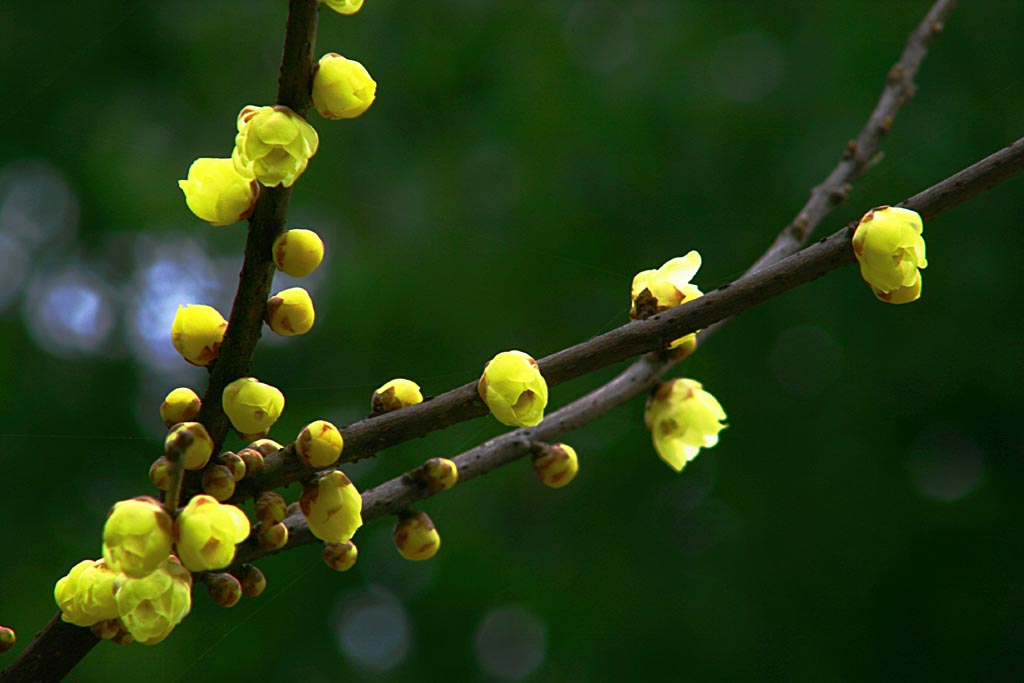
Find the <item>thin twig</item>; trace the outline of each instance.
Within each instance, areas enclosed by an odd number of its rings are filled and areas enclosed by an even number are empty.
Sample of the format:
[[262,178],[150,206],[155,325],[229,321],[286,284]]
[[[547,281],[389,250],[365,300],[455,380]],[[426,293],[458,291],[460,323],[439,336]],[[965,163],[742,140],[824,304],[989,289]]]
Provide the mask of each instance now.
[[[609,334],[629,329],[630,334],[617,339],[627,348],[649,336],[663,340],[675,339],[729,315],[733,315],[773,296],[855,261],[851,243],[855,221],[828,237],[777,263],[745,276],[696,300],[644,321],[637,321]],[[533,441],[552,441],[597,418],[653,385],[664,361],[649,353],[609,383],[552,413],[539,426],[514,430],[490,440],[453,458],[458,468],[460,485],[526,455]],[[1002,182],[1024,169],[1024,137],[1014,143],[899,204],[919,212],[926,221]],[[403,474],[363,493],[363,521],[396,513],[416,501],[432,496],[433,492],[411,481]],[[289,529],[289,543],[281,551],[316,541],[308,529],[300,513],[284,520]],[[253,561],[270,553],[249,547],[240,551],[236,564]],[[632,331],[640,326],[645,330],[634,335]]]

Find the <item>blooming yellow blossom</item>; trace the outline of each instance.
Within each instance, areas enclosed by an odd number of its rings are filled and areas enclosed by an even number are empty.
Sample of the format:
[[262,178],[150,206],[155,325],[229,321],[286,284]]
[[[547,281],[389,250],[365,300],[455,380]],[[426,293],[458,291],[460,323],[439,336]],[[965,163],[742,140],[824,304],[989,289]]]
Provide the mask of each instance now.
[[61,611],[63,620],[78,626],[90,626],[98,622],[118,617],[115,595],[123,579],[121,574],[112,570],[101,560],[84,560],[72,568],[70,572],[55,584],[54,597]]
[[371,401],[371,410],[375,415],[393,411],[411,405],[421,403],[423,399],[420,386],[416,383],[408,379],[398,378],[387,382],[374,392]]
[[899,304],[915,301],[921,296],[922,278],[919,270],[927,267],[922,219],[917,212],[897,207],[883,206],[867,212],[862,218],[852,238],[853,249],[860,266],[861,274],[878,299],[888,303]]
[[411,561],[421,561],[430,559],[435,556],[440,547],[441,539],[431,518],[425,512],[414,510],[407,510],[399,514],[397,522],[393,530],[393,536],[397,549],[404,558]]
[[299,286],[283,290],[272,297],[267,303],[266,316],[266,322],[272,331],[282,336],[291,336],[304,334],[310,330],[315,320],[315,313],[312,301],[307,291]]
[[340,14],[349,15],[356,13],[362,8],[364,0],[316,0],[320,3],[325,4],[331,9]]
[[540,449],[533,457],[533,466],[535,474],[542,483],[551,488],[560,488],[571,482],[578,472],[579,466],[576,452],[572,447],[562,443],[557,443]]
[[277,268],[291,277],[300,278],[309,275],[320,265],[324,256],[324,243],[317,233],[307,229],[292,229],[282,232],[276,239],[273,246],[273,259]]
[[169,450],[175,446],[179,433],[184,432],[191,436],[191,441],[186,447],[183,454],[183,467],[187,470],[199,470],[206,466],[213,452],[214,443],[204,425],[198,422],[185,422],[175,425],[169,432],[165,440],[165,449]]
[[172,325],[172,342],[175,349],[190,363],[201,366],[209,365],[218,355],[228,324],[221,314],[211,306],[191,304],[192,305],[179,306]]
[[305,426],[301,431],[296,440],[295,445],[296,454],[302,462],[311,467],[318,468],[325,468],[335,463],[339,458],[344,446],[344,440],[339,430],[330,422],[323,420],[317,420]]
[[172,541],[171,535],[172,520],[159,502],[149,497],[138,497],[116,503],[105,523],[103,533],[103,555],[106,566],[115,571],[119,571],[133,578],[140,578],[152,572],[166,560],[170,554]]
[[192,163],[189,169],[187,179],[177,181],[185,196],[188,207],[196,216],[214,226],[226,226],[248,217],[252,212],[258,196],[259,185],[249,176],[243,176],[236,169],[231,159],[209,158],[199,158]]
[[529,355],[520,351],[506,351],[498,354],[486,365],[478,386],[478,392],[496,419],[505,425],[521,427],[535,426],[542,421],[548,398],[548,388],[536,361]]
[[189,388],[179,387],[168,393],[160,407],[160,415],[165,425],[169,428],[180,422],[193,421],[197,418],[201,407],[201,400],[195,391]]
[[235,557],[235,545],[249,537],[250,523],[244,512],[232,505],[222,504],[210,495],[201,495],[194,496],[179,514],[175,524],[176,549],[183,565],[191,571],[215,570],[229,566]]
[[366,111],[374,101],[377,87],[376,83],[362,64],[357,61],[347,59],[336,53],[327,53],[320,59],[314,74],[312,93],[312,103],[322,117],[329,119],[349,119],[358,117]]
[[226,386],[222,394],[222,406],[232,425],[239,433],[252,437],[264,436],[280,416],[285,404],[285,398],[281,391],[252,377],[246,377],[235,380]]
[[192,578],[190,574],[177,560],[174,556],[170,556],[160,567],[145,577],[125,581],[116,594],[117,613],[124,627],[136,641],[146,645],[153,645],[165,639],[190,611]]
[[662,460],[679,473],[690,460],[695,458],[701,448],[710,448],[718,443],[718,434],[726,425],[719,422],[727,417],[716,397],[705,391],[700,383],[689,379],[679,378],[662,383],[649,401],[645,413],[645,423],[651,431],[655,448]]
[[[697,251],[691,251],[684,256],[671,259],[656,270],[646,270],[639,273],[633,279],[631,290],[631,302],[630,318],[635,319],[644,319],[702,296],[702,292],[690,281],[701,266],[701,257]],[[675,340],[668,347],[674,349],[683,345],[695,345],[695,333]]]
[[310,530],[317,538],[330,543],[342,543],[350,539],[362,524],[362,499],[357,489],[343,472],[335,470],[319,478],[316,483],[304,490],[300,500],[300,505]]
[[318,136],[315,130],[300,116],[288,107],[281,105],[259,107],[249,104],[241,110],[237,120],[238,132],[232,157],[235,170],[244,176],[254,177],[263,185],[272,187],[279,185],[290,187],[305,170],[311,157],[316,153],[318,146]]

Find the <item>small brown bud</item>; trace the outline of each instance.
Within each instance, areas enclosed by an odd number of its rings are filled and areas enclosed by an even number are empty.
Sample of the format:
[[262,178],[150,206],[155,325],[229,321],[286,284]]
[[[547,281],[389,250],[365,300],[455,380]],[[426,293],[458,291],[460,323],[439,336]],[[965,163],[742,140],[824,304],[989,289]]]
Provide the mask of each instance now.
[[231,498],[235,490],[235,481],[230,470],[225,465],[214,465],[209,467],[203,472],[202,481],[202,487],[204,492],[223,502]]
[[277,523],[269,526],[265,526],[261,524],[257,532],[257,538],[260,546],[263,550],[270,551],[278,550],[286,545],[289,536],[287,526],[283,523]]
[[226,573],[211,573],[205,575],[204,581],[207,587],[208,593],[214,602],[224,607],[232,607],[238,603],[242,595],[242,586],[238,579],[230,574]]
[[414,510],[406,510],[398,515],[398,520],[393,531],[393,537],[397,548],[403,557],[412,561],[420,561],[432,558],[438,551],[441,541],[440,537],[432,520],[425,512]]
[[111,619],[97,622],[90,627],[91,632],[98,638],[104,640],[113,640],[117,635],[123,631],[122,625],[118,619]]
[[149,473],[151,481],[156,488],[166,491],[170,485],[170,480],[169,471],[170,463],[165,456],[161,456],[152,463]]
[[13,648],[16,643],[16,634],[14,630],[8,627],[0,626],[0,654]]
[[239,451],[237,455],[241,458],[245,466],[246,476],[252,476],[259,473],[264,468],[264,456],[257,450],[248,447]]
[[322,552],[322,558],[327,565],[334,570],[341,572],[346,571],[353,567],[356,562],[358,554],[358,550],[353,542],[350,540],[343,543],[325,543]]
[[234,452],[229,452],[222,453],[219,457],[221,464],[228,468],[234,481],[239,482],[245,477],[247,470],[244,460]]
[[252,597],[258,596],[264,592],[267,582],[265,575],[260,569],[250,564],[243,564],[238,573],[237,577],[241,585],[242,592],[247,596]]
[[286,511],[287,505],[283,497],[279,493],[272,491],[266,491],[259,495],[255,502],[255,513],[258,520],[265,525],[270,525],[282,522],[286,515]]
[[458,469],[456,464],[451,460],[444,458],[436,457],[428,460],[418,470],[421,480],[428,489],[435,492],[452,488],[458,482]]

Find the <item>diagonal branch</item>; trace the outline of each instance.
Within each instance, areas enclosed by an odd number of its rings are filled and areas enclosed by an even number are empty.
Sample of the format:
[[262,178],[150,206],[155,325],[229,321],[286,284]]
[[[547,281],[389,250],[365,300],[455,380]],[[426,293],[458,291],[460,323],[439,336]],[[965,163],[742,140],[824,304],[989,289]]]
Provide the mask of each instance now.
[[[698,299],[643,321],[637,321],[595,339],[614,336],[616,341],[605,345],[617,354],[634,347],[641,347],[651,339],[667,342],[725,318],[855,261],[850,239],[857,223],[851,223],[830,236],[777,263],[745,276]],[[461,484],[529,454],[531,441],[553,441],[568,432],[592,421],[653,385],[669,362],[662,360],[655,354],[648,354],[607,384],[552,413],[539,426],[514,430],[490,440],[455,457]],[[927,221],[1012,177],[1024,168],[1024,137],[1011,145],[902,202],[900,206],[917,211]],[[432,496],[432,492],[402,475],[363,493],[363,521],[396,513],[413,502]],[[316,541],[300,513],[287,518],[289,541],[283,550]],[[235,563],[250,562],[269,553],[243,545]],[[590,355],[575,351],[573,357]],[[563,353],[591,344],[593,340]]]

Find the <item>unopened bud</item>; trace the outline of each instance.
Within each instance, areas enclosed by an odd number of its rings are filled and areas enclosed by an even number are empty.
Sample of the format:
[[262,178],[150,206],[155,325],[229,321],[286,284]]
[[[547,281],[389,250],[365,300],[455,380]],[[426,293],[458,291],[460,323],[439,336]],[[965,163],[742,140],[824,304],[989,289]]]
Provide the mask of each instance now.
[[533,468],[536,475],[541,482],[551,488],[560,488],[571,482],[578,472],[578,460],[575,450],[566,444],[559,443],[551,445],[544,444],[533,457]]
[[339,458],[343,448],[344,440],[338,429],[331,423],[324,420],[318,420],[306,425],[300,433],[295,443],[296,454],[305,465],[319,469],[327,467],[335,463]]
[[259,473],[264,468],[264,456],[257,450],[250,448],[244,448],[237,454],[242,460],[245,466],[246,476],[252,476]]
[[210,306],[193,304],[179,307],[172,325],[172,344],[186,361],[195,365],[207,366],[217,358],[228,324],[221,314]]
[[260,494],[255,501],[255,513],[258,520],[265,525],[275,524],[284,521],[287,505],[284,498],[279,493],[272,491],[267,491]]
[[458,482],[458,468],[453,460],[437,457],[427,460],[419,469],[419,478],[428,489],[435,492],[452,488]]
[[[204,426],[198,422],[182,422],[172,428],[165,441],[165,448],[169,454],[173,448],[182,451],[182,459],[184,470],[199,470],[204,468],[212,455],[214,445],[212,439]],[[182,448],[183,443],[187,444]]]
[[283,448],[283,446],[275,440],[266,438],[260,438],[251,442],[247,447],[255,450],[265,457],[277,452]]
[[8,627],[4,627],[0,626],[0,654],[13,648],[16,643],[16,634],[14,630]]
[[419,385],[408,379],[399,378],[387,382],[375,391],[371,399],[371,411],[374,416],[423,402],[423,396]]
[[242,595],[242,588],[238,579],[232,575],[227,573],[209,573],[204,576],[204,581],[209,595],[214,602],[223,607],[233,607],[238,603]]
[[179,387],[168,393],[160,407],[160,415],[165,425],[169,428],[180,422],[193,421],[198,417],[202,402],[196,392],[189,388]]
[[102,640],[113,640],[119,633],[123,632],[122,625],[118,619],[111,619],[97,622],[90,627],[91,632],[98,638]]
[[275,241],[273,247],[273,259],[277,268],[291,277],[300,278],[309,275],[320,265],[324,255],[324,244],[320,237],[313,231],[305,229],[293,229],[282,232]]
[[152,463],[149,473],[151,481],[156,488],[166,491],[170,485],[170,477],[169,473],[170,463],[165,456],[161,456]]
[[406,510],[399,514],[398,519],[393,531],[393,536],[397,549],[404,558],[411,561],[420,561],[432,558],[438,551],[441,541],[440,537],[432,520],[425,512],[413,510]]
[[355,544],[350,540],[342,543],[325,543],[322,552],[322,558],[327,565],[334,570],[339,572],[346,571],[352,568],[356,562],[358,554],[358,550]]
[[223,502],[231,498],[235,490],[235,480],[230,470],[225,465],[214,465],[204,470],[202,478],[202,488],[204,492]]
[[124,629],[120,629],[117,633],[111,640],[113,642],[118,645],[128,645],[136,641],[131,633]]
[[220,463],[228,468],[234,481],[241,481],[245,476],[247,471],[245,461],[235,453],[228,451],[219,456]]
[[267,582],[265,575],[260,569],[250,564],[243,564],[236,576],[241,584],[242,592],[247,596],[252,597],[256,597],[262,594],[266,588]]
[[278,523],[268,526],[260,525],[257,532],[257,540],[262,550],[269,551],[274,551],[283,547],[287,544],[289,536],[287,526],[283,523]]
[[282,291],[271,297],[266,306],[266,324],[277,334],[283,336],[292,336],[304,334],[310,330],[315,320],[315,313],[312,301],[307,291],[300,287],[294,287]]
[[275,387],[261,382],[252,376],[233,380],[222,392],[222,407],[235,430],[244,435],[265,435],[280,416],[285,404],[285,398],[281,391]]

